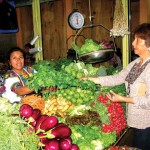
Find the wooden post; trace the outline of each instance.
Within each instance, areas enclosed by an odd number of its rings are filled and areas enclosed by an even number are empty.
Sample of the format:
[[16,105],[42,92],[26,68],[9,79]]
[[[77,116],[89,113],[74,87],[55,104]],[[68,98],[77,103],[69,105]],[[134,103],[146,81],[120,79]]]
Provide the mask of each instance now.
[[[33,18],[33,24],[34,32],[34,36],[39,35],[40,38],[35,42],[35,47],[39,47],[42,48],[42,37],[41,24],[41,20],[40,5],[40,0],[33,0],[32,4]],[[40,61],[38,60],[43,60],[43,52],[38,52],[35,57],[36,57],[36,62]]]
[[[124,35],[123,39],[122,40],[122,47],[123,51],[121,52],[123,53],[122,55],[123,57],[122,56],[123,60],[123,68],[127,66],[129,62],[129,39],[128,41],[129,36],[128,38],[129,35]],[[128,0],[122,0],[122,2],[124,10],[125,15],[127,19],[128,19]],[[127,21],[127,26],[128,24],[128,20]]]

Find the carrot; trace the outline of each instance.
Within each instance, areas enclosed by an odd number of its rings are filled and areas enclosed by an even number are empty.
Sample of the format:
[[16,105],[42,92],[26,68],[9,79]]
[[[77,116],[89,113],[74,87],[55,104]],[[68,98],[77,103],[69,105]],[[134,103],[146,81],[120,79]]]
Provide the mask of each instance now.
[[27,104],[33,107],[33,109],[37,109],[41,110],[41,113],[43,111],[45,106],[45,102],[43,98],[42,97],[35,94],[31,94],[33,95],[28,95],[22,98],[21,100],[21,104]]

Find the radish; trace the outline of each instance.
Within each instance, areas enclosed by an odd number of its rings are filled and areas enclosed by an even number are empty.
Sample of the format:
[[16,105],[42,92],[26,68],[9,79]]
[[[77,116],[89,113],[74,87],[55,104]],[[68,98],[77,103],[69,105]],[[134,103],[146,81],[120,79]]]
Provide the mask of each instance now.
[[40,130],[43,132],[51,129],[57,125],[58,121],[57,117],[53,116],[49,116],[41,123],[40,128]]
[[69,150],[79,150],[79,148],[76,144],[72,144],[71,149]]
[[42,115],[37,119],[36,123],[35,128],[36,133],[38,131],[42,122],[47,118],[48,118],[48,115]]
[[39,118],[41,114],[41,111],[38,109],[33,109],[33,113],[32,114],[28,119],[29,124],[31,122],[33,122]]
[[24,104],[20,107],[19,111],[20,115],[23,119],[27,119],[28,118],[32,115],[33,111],[33,109],[30,105],[26,104]]
[[56,139],[54,139],[50,140],[47,144],[46,143],[45,150],[60,150],[59,143]]
[[71,140],[66,138],[62,139],[60,142],[60,146],[61,150],[70,150],[72,145]]
[[60,126],[53,128],[53,129],[46,132],[48,138],[56,138],[54,137],[58,138],[62,138],[69,137],[71,134],[71,130],[67,125],[65,126]]

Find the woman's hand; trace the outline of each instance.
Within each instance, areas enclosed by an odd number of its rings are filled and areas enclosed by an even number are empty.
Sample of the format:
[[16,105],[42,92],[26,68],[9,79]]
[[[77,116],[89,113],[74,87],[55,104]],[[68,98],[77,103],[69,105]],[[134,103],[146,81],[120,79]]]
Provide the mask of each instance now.
[[133,103],[133,99],[128,97],[122,96],[118,94],[114,93],[116,92],[111,91],[105,95],[113,102],[122,102]]
[[100,84],[99,79],[98,77],[93,78],[95,77],[83,77],[79,79],[82,80],[89,80],[95,83],[96,84]]
[[81,78],[79,79],[81,80],[88,80],[88,77],[83,77]]

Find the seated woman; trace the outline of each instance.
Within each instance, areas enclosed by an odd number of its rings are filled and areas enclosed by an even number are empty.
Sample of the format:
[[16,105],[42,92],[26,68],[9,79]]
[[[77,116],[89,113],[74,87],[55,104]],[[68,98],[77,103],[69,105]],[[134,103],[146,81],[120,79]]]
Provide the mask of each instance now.
[[31,89],[26,86],[27,78],[31,77],[35,72],[35,70],[28,66],[24,66],[25,55],[24,51],[20,48],[18,47],[14,47],[9,50],[7,54],[7,59],[11,69],[6,72],[5,77],[4,85],[5,87],[5,91],[2,95],[2,97],[8,98],[11,103],[15,102],[19,102],[23,96],[24,96],[33,92],[34,90],[35,89]]

